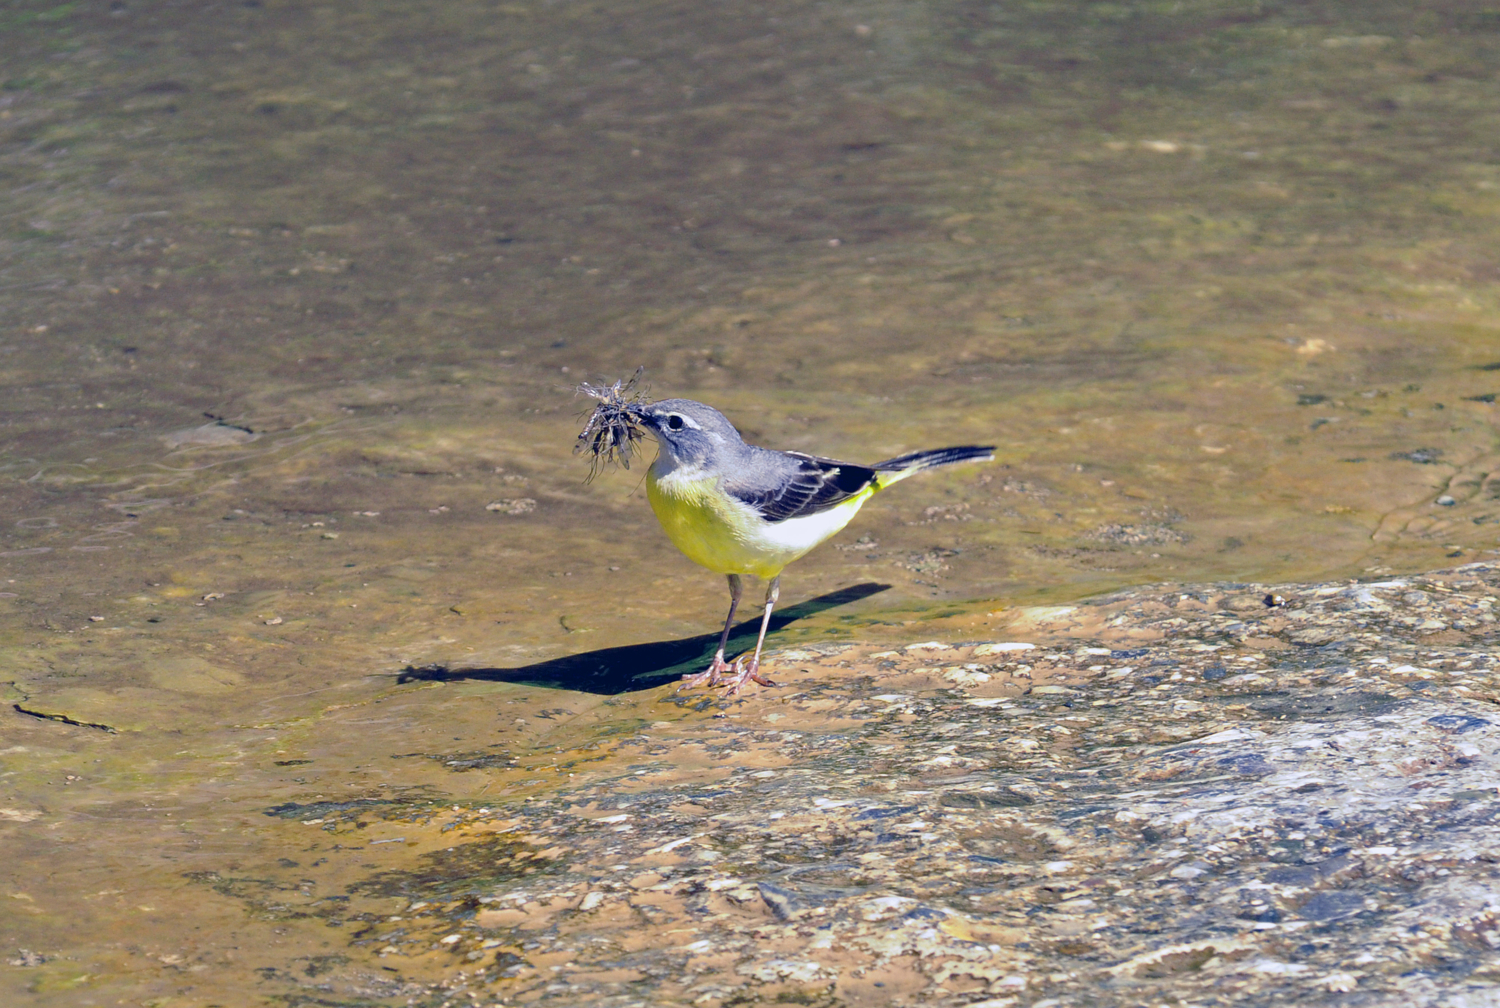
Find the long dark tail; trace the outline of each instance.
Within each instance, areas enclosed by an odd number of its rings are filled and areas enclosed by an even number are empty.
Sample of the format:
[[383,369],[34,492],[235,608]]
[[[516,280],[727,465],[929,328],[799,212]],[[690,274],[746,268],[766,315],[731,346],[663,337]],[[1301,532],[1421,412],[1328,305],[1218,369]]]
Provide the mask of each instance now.
[[917,472],[931,468],[966,462],[993,460],[995,446],[959,446],[910,453],[877,463],[870,467],[877,471],[877,482],[882,488]]
[[995,446],[961,446],[913,452],[874,464],[870,468],[880,471],[891,471],[920,470],[946,465],[972,461],[992,460],[994,456]]

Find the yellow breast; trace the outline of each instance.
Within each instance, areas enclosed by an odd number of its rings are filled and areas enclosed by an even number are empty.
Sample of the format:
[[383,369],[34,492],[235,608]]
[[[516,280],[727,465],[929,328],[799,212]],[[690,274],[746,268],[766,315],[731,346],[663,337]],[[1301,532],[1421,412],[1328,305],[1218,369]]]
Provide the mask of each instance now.
[[719,573],[751,574],[768,579],[843,528],[873,491],[874,487],[825,512],[775,523],[767,522],[751,507],[720,491],[717,478],[678,469],[659,477],[648,471],[646,488],[652,508],[671,541],[694,562]]

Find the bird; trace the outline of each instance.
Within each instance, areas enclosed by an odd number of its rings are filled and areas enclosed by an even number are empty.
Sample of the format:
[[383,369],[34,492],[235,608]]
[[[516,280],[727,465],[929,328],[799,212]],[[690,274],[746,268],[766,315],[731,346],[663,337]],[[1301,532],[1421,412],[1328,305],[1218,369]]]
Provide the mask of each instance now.
[[[671,542],[692,561],[727,578],[730,604],[716,654],[705,672],[684,677],[683,686],[719,686],[725,673],[733,673],[727,693],[736,695],[751,681],[766,687],[775,685],[758,671],[771,614],[779,598],[782,570],[843,529],[872,495],[918,472],[939,466],[994,459],[995,446],[960,446],[908,453],[867,466],[797,452],[768,449],[748,444],[724,414],[699,401],[677,398],[632,405],[631,414],[657,440],[658,452],[646,475],[647,499]],[[754,655],[728,664],[725,651],[747,574],[767,580],[764,609]]]

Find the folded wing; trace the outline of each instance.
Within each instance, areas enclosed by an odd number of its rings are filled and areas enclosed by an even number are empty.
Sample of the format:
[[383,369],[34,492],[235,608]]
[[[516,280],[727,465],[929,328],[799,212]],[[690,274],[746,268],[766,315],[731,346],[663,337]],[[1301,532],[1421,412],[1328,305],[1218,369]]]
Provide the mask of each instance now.
[[780,459],[760,459],[761,464],[733,479],[726,479],[722,487],[730,496],[756,509],[764,520],[773,523],[814,514],[830,509],[865,490],[876,478],[875,469],[794,452],[765,452]]

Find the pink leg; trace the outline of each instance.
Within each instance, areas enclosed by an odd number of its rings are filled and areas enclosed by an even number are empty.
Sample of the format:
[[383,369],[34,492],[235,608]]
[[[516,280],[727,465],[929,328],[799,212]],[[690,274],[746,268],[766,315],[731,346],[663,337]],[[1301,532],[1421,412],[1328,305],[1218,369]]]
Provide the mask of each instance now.
[[679,686],[679,691],[683,686],[718,685],[721,681],[721,675],[732,670],[732,666],[725,661],[725,653],[736,610],[742,594],[742,582],[737,574],[729,574],[727,579],[731,597],[731,602],[718,649],[709,667],[702,673],[684,676]]
[[764,614],[754,655],[747,663],[743,655],[734,663],[739,669],[738,675],[730,684],[727,694],[732,696],[738,694],[748,681],[753,681],[765,687],[774,687],[775,683],[759,675],[759,662],[772,611],[779,598],[779,575],[770,581],[767,591]]

